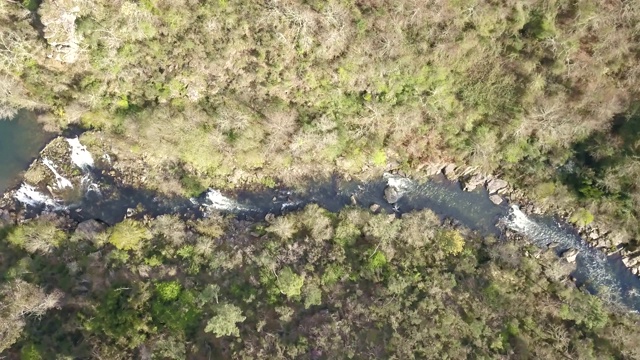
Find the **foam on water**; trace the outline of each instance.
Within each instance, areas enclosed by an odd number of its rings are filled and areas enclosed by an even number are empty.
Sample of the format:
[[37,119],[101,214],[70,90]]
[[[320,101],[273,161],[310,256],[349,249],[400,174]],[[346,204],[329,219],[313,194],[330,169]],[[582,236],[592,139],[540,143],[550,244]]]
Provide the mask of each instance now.
[[402,193],[414,190],[416,186],[413,181],[405,177],[400,177],[402,176],[395,175],[388,173],[384,173],[383,178],[387,180],[387,185],[395,188]]
[[209,189],[206,195],[206,201],[203,205],[208,208],[216,210],[223,211],[235,212],[251,210],[251,209],[238,203],[235,201],[223,195],[219,190],[213,189]]
[[283,212],[289,209],[297,208],[298,207],[302,205],[304,203],[301,201],[288,201],[283,203],[282,202],[280,210]]
[[617,277],[613,262],[602,251],[589,247],[586,242],[576,234],[562,228],[560,224],[540,221],[535,221],[522,212],[517,206],[513,205],[508,216],[503,221],[508,228],[524,236],[530,241],[540,247],[546,247],[553,243],[558,251],[562,252],[572,248],[577,249],[579,252],[576,260],[578,264],[576,275],[582,281],[593,291],[606,295],[610,301],[617,303],[623,302],[629,305],[628,297],[626,286]]
[[70,138],[66,139],[71,148],[71,158],[73,163],[77,166],[85,171],[94,166],[94,161],[92,156],[85,146],[81,144],[78,137],[74,138]]
[[92,192],[97,193],[95,194],[101,195],[101,191],[99,186],[97,183],[93,182],[92,178],[90,174],[85,174],[81,180],[82,185],[84,189],[86,189],[86,193]]
[[54,175],[56,179],[56,187],[59,189],[69,188],[73,188],[71,181],[64,177],[65,176],[60,175],[56,168],[54,163],[50,160],[46,158],[43,158],[42,161],[45,166],[49,168]]
[[40,192],[34,187],[28,184],[23,183],[19,189],[15,192],[14,197],[16,200],[25,205],[35,207],[44,205],[45,206],[57,210],[64,209],[64,207],[52,198]]

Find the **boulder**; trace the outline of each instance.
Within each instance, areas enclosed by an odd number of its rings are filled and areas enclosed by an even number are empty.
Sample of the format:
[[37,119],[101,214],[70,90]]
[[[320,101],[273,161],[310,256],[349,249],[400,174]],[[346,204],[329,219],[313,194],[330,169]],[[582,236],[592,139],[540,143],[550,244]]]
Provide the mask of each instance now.
[[447,178],[447,179],[452,180],[452,181],[457,179],[457,176],[455,171],[456,167],[456,165],[452,163],[445,166],[442,171]]
[[0,209],[0,228],[10,225],[12,223],[12,219],[10,213],[6,210]]
[[386,201],[390,204],[393,204],[397,202],[401,197],[402,196],[395,187],[391,186],[387,186],[384,191],[384,197]]
[[574,263],[576,260],[578,253],[579,255],[579,250],[575,249],[576,248],[572,248],[567,250],[562,253],[562,257],[568,262],[570,263]]
[[466,191],[471,191],[475,189],[479,186],[484,182],[484,180],[483,176],[479,174],[476,174],[469,177],[463,181],[463,190]]
[[500,205],[503,201],[503,198],[501,196],[494,194],[489,197],[490,201],[496,205]]
[[374,213],[378,212],[379,208],[380,210],[380,205],[374,203],[374,204],[371,205],[369,209],[370,209],[370,211]]
[[497,179],[491,179],[487,184],[487,189],[490,194],[494,194],[508,186],[508,184],[505,180]]
[[92,219],[81,222],[78,226],[75,231],[75,235],[82,237],[84,239],[91,240],[95,239],[97,235],[101,233],[105,230],[107,226],[105,224],[93,219]]
[[265,217],[265,221],[271,223],[274,221],[275,221],[275,215],[272,213],[268,213]]
[[638,263],[640,259],[640,258],[636,256],[637,257],[624,257],[623,256],[622,261],[625,266],[630,268],[636,266]]

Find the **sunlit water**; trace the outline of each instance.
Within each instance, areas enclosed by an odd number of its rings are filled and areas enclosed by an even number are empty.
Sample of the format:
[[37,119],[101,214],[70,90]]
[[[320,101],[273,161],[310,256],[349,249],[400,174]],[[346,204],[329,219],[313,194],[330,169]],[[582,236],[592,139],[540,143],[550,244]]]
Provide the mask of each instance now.
[[14,120],[4,119],[0,119],[0,194],[10,187],[17,185],[19,176],[29,165],[50,137],[37,122],[34,114],[21,110]]

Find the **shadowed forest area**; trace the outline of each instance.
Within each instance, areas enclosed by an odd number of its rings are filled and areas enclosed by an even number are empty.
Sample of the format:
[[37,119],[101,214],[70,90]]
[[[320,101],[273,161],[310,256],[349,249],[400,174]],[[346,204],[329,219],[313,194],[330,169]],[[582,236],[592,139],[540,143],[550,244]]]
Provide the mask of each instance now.
[[[199,0],[0,0],[0,118],[11,118],[21,109],[34,110],[49,131],[83,127],[82,141],[94,153],[107,154],[127,184],[170,195],[197,196],[210,187],[221,188],[296,186],[311,178],[344,177],[366,181],[394,168],[418,179],[425,164],[454,162],[501,176],[544,207],[576,211],[575,224],[597,223],[633,248],[640,245],[640,101],[640,1],[532,0],[520,1],[426,0]],[[85,233],[69,220],[45,217],[1,229],[0,346],[12,358],[203,358],[501,358],[638,358],[640,350],[634,337],[636,316],[619,314],[566,282],[565,264],[546,256],[534,258],[527,246],[481,238],[463,229],[443,226],[425,211],[395,220],[350,209],[334,215],[313,206],[260,225],[219,218],[187,223],[168,215],[144,222],[130,219],[107,229],[100,224]]]
[[150,221],[126,220],[110,228],[93,221],[82,223],[74,230],[62,218],[44,217],[9,230],[1,251],[4,279],[0,292],[6,305],[1,310],[1,348],[13,345],[21,359],[70,358],[123,359],[133,358],[178,359],[239,358],[243,359],[430,358],[515,358],[522,359],[593,358],[638,358],[637,316],[608,310],[601,300],[578,289],[565,278],[573,266],[557,258],[553,252],[480,237],[464,229],[442,224],[436,215],[427,210],[404,215],[401,219],[350,207],[334,215],[313,204],[302,210],[255,225],[219,216],[185,222],[169,214]]

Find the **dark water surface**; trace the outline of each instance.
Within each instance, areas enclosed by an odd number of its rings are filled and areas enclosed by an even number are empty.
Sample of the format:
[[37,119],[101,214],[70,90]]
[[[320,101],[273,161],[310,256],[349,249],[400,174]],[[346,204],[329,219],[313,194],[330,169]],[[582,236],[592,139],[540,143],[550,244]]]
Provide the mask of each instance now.
[[35,115],[27,111],[20,111],[14,119],[0,119],[0,194],[18,183],[21,174],[38,155],[39,151],[44,147],[47,141],[51,138],[51,134],[44,132],[42,126],[37,123]]

